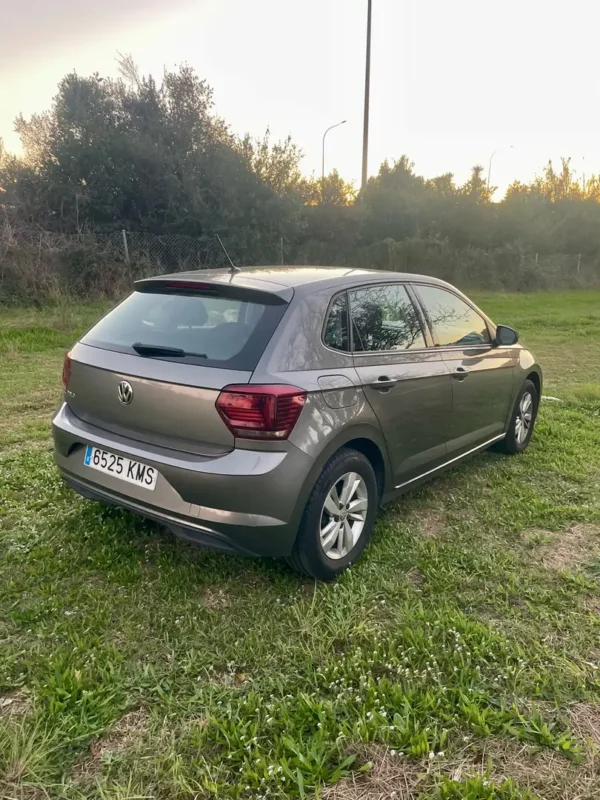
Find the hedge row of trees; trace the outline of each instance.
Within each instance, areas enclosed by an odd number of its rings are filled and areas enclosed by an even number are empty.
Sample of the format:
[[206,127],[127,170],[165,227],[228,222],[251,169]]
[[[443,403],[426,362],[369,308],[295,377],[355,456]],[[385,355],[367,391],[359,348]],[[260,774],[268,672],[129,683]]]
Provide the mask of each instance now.
[[[474,282],[492,285],[514,285],[514,273],[527,264],[530,286],[547,258],[576,257],[596,266],[600,255],[600,180],[594,175],[584,184],[575,177],[567,158],[557,171],[550,162],[531,184],[512,183],[501,203],[493,203],[480,166],[473,167],[469,180],[460,186],[449,173],[430,179],[419,176],[407,156],[385,163],[360,194],[335,171],[322,181],[301,174],[301,152],[291,139],[273,143],[268,133],[260,140],[236,136],[214,110],[212,90],[188,65],[164,74],[161,82],[140,75],[131,57],[121,59],[119,80],[70,74],[62,80],[50,110],[15,122],[22,144],[21,157],[0,150],[0,210],[5,222],[69,234],[127,230],[202,236],[220,234],[242,265],[271,261],[283,237],[287,262],[352,263],[426,271],[433,260],[439,273],[469,262]],[[502,273],[513,275],[503,283]]]

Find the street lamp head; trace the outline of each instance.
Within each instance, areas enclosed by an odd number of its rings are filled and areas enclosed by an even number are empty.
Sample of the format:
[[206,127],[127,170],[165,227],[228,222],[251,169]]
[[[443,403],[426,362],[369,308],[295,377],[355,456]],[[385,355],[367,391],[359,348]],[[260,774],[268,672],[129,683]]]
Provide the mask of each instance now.
[[[489,161],[487,180],[486,185],[487,183],[487,188],[489,191],[490,187],[491,169],[492,165],[492,161],[494,157],[499,150],[495,150],[491,155]],[[511,145],[506,148],[507,149],[513,149],[514,145],[511,144]]]
[[347,123],[345,119],[333,125],[332,125],[324,131],[322,141],[322,187],[324,186],[325,180],[325,141],[327,133],[331,130],[341,125]]

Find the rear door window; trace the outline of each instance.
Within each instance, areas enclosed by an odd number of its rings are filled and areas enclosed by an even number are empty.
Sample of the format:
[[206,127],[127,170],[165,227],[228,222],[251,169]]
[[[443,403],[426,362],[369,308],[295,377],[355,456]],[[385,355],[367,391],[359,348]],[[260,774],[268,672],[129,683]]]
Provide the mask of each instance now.
[[419,317],[405,286],[401,284],[382,284],[349,291],[353,340],[353,348],[355,352],[398,351],[420,349],[426,346]]
[[234,298],[211,293],[205,295],[145,292],[135,292],[106,316],[82,338],[81,343],[105,349],[163,359],[241,370],[253,370],[286,309],[286,304],[261,303],[245,300],[242,296]]

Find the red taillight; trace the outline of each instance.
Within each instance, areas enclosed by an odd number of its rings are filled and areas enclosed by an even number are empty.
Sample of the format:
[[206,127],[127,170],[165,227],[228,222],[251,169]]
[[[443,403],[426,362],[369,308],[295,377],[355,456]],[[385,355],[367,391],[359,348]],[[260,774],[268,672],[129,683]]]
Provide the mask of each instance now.
[[190,290],[204,293],[206,292],[217,293],[217,289],[214,285],[207,283],[202,283],[186,281],[172,281],[164,284],[166,288],[180,290]]
[[231,385],[224,388],[217,399],[216,406],[221,416],[235,437],[259,439],[286,439],[294,428],[306,400],[306,392],[298,387],[287,385]]
[[64,390],[66,391],[68,387],[71,374],[71,361],[70,352],[67,352],[64,360],[62,374],[62,382]]

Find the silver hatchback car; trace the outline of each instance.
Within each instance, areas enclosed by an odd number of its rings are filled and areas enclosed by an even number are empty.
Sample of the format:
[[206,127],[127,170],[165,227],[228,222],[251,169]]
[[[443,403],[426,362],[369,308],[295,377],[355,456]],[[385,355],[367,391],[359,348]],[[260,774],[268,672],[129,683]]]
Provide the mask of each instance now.
[[514,329],[495,325],[470,300],[446,282],[418,275],[350,269],[264,267],[234,273],[225,270],[182,273],[136,282],[134,292],[85,334],[66,357],[63,372],[64,400],[53,420],[56,463],[67,483],[84,497],[118,505],[164,524],[180,537],[227,552],[286,557],[295,568],[322,581],[333,578],[355,561],[369,542],[377,508],[463,458],[492,445],[512,454],[526,449],[532,434],[542,388],[542,372],[529,350],[520,345]]

